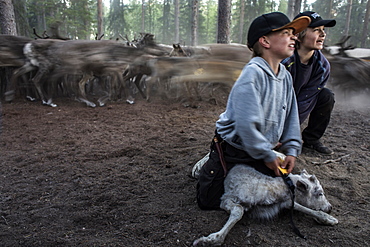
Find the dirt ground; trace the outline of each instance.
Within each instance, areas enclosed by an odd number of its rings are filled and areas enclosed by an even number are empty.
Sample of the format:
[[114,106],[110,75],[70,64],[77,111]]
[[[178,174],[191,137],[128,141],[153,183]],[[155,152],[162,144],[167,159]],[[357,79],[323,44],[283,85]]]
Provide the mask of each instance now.
[[[106,107],[89,108],[70,99],[56,99],[57,108],[43,106],[39,103],[19,99],[10,104],[2,102],[3,126],[0,145],[0,246],[191,246],[195,239],[219,230],[227,220],[228,214],[223,211],[203,211],[198,208],[195,198],[196,181],[189,176],[193,164],[207,153],[218,115],[224,110],[224,104],[216,105],[204,101],[198,102],[199,108],[187,108],[177,102],[168,102],[156,99],[149,103],[139,99],[132,105],[121,102],[111,102]],[[369,183],[370,143],[370,102],[367,97],[348,100],[337,99],[330,127],[322,140],[336,152],[331,156],[324,156],[305,150],[298,160],[295,173],[305,169],[319,178],[333,207],[332,215],[340,221],[337,226],[325,226],[317,224],[313,219],[298,212],[294,213],[294,221],[302,233],[307,236],[307,240],[299,238],[290,229],[288,212],[284,212],[273,221],[261,222],[244,217],[230,232],[222,246],[370,246],[370,187]]]

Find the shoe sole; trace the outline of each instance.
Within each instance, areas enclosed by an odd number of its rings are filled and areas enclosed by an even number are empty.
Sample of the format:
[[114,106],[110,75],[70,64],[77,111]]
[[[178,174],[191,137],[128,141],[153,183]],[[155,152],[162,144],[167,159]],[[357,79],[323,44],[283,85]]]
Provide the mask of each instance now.
[[191,175],[194,178],[198,179],[199,175],[199,173],[204,164],[208,161],[209,157],[209,153],[207,153],[204,157],[195,164],[192,170]]
[[320,152],[315,149],[307,147],[303,147],[304,150],[309,150],[317,153],[323,155],[327,156],[335,154],[334,153],[334,151],[333,151],[330,153],[324,153]]

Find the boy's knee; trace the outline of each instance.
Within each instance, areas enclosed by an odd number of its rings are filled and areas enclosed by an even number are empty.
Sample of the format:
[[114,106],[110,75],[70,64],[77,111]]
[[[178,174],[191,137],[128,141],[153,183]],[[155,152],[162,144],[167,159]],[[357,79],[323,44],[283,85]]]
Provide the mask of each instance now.
[[328,88],[323,88],[321,91],[321,93],[319,95],[328,101],[334,101],[334,93]]
[[331,108],[333,108],[335,101],[334,93],[329,89],[327,88],[323,88],[319,94],[319,97],[318,102],[321,102],[321,104]]

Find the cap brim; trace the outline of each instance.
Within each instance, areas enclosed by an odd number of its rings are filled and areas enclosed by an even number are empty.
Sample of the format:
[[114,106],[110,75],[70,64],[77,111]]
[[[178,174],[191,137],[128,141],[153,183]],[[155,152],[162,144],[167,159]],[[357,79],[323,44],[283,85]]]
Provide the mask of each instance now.
[[301,16],[303,17],[300,17],[287,24],[282,27],[275,29],[271,30],[274,31],[278,31],[284,29],[291,28],[294,30],[293,34],[296,34],[306,29],[309,25],[311,21],[311,19],[310,18],[306,16]]
[[322,20],[315,22],[309,25],[309,27],[317,27],[321,26],[328,27],[334,27],[336,24],[336,20]]

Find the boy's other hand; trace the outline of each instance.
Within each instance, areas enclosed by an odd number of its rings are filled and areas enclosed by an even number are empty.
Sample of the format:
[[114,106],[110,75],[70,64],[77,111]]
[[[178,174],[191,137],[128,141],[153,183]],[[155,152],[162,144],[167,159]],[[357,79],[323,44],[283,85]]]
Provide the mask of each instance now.
[[291,173],[295,165],[296,157],[292,156],[286,156],[284,161],[281,165],[282,168],[287,169],[288,173]]
[[280,167],[286,169],[287,169],[288,173],[291,173],[295,165],[295,163],[296,157],[292,156],[286,156],[284,161],[283,162],[278,158],[271,162],[265,162],[265,164],[269,169],[273,170],[276,176],[282,176],[278,167]]

